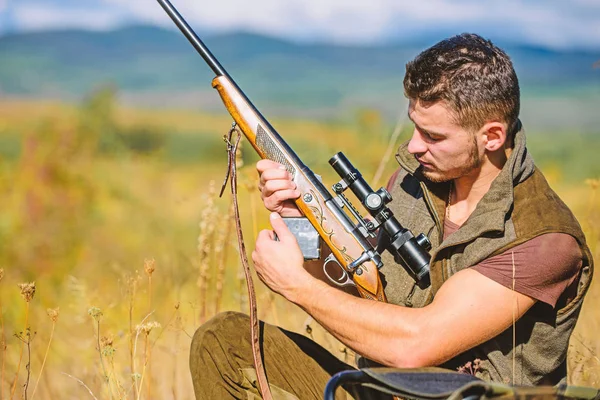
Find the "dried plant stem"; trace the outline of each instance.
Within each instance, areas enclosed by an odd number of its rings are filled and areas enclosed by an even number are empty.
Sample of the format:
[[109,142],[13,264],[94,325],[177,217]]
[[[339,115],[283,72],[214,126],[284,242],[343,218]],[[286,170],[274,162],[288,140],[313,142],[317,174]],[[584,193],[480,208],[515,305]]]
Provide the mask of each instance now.
[[[134,382],[133,384],[136,395],[135,396],[136,399],[139,399],[141,395],[142,380],[141,378],[140,382],[139,387],[136,381],[135,383],[136,376],[136,372],[135,374],[136,369],[135,360],[137,352],[137,341],[140,331],[141,330],[137,329],[135,338],[134,343],[133,357],[134,361],[132,375],[134,378]],[[144,324],[145,321],[151,316],[154,311],[148,313],[143,319],[140,324]],[[144,367],[143,371],[145,370],[145,364]],[[142,378],[143,378],[143,373],[142,374]]]
[[134,398],[138,397],[135,373],[134,348],[134,339],[133,316],[134,302],[136,290],[136,282],[133,278],[129,283],[130,296],[129,307],[129,322],[130,334],[129,347],[130,365],[132,386],[134,390]]
[[29,331],[28,330],[26,338],[27,354],[28,360],[26,365],[27,375],[23,390],[23,398],[26,400],[28,399],[27,393],[31,376],[31,336]]
[[148,277],[148,310],[151,310],[152,308],[152,277],[150,274]]
[[594,350],[587,345],[578,335],[573,335],[572,337],[578,341],[590,354],[592,358],[600,364],[600,358],[595,354]]
[[100,361],[103,373],[103,380],[106,384],[108,388],[110,397],[112,399],[113,397],[111,388],[109,380],[109,376],[106,369],[102,354],[100,340],[100,321],[99,319],[95,322],[97,322],[97,333],[96,337],[97,341],[97,347],[100,359]]
[[222,233],[217,244],[218,248],[218,252],[216,252],[215,257],[217,261],[216,293],[215,298],[215,314],[220,313],[221,302],[223,291],[227,261],[234,217],[233,203],[231,202],[225,229],[221,231]]
[[[144,336],[144,347],[145,359],[143,367],[139,385],[140,389],[138,392],[138,396],[137,400],[139,400],[141,392],[141,390],[150,360],[151,347],[149,344],[149,332],[146,332]],[[148,398],[150,398],[150,393],[148,393]]]
[[512,284],[513,298],[515,303],[512,308],[512,346],[513,350],[512,365],[512,384],[515,385],[516,361],[516,317],[515,312],[518,307],[516,294],[515,287],[515,276],[516,272],[515,269],[514,252],[511,252],[512,260]]
[[0,339],[0,349],[2,357],[1,373],[0,378],[0,400],[4,400],[4,391],[5,369],[6,347],[6,340],[4,327],[3,312],[1,299],[0,295],[0,334],[1,332]]
[[[178,328],[175,332],[175,341],[172,354],[173,362],[172,385],[171,389],[173,397],[173,400],[177,400],[178,396],[177,388],[178,368],[177,358],[179,350],[180,335],[180,331]],[[176,312],[177,315],[176,318],[178,321],[180,318],[179,314],[179,310],[177,307]]]
[[52,342],[55,329],[56,322],[53,321],[50,338],[49,339],[46,351],[43,359],[38,378],[34,387],[33,392],[31,398],[32,399],[34,398],[37,388],[42,376],[44,368],[47,358],[49,352],[50,346]]
[[[147,398],[150,399],[152,398],[152,383],[151,376],[152,378],[151,369],[151,348],[146,347],[146,356],[145,369],[147,366],[148,372],[148,377],[146,381],[146,388]],[[148,310],[150,311],[152,308],[152,276],[150,273],[148,278],[149,278],[148,282],[149,286],[148,291],[149,291],[148,300]],[[146,334],[146,339],[148,336]]]
[[[151,358],[152,348],[148,346],[146,346],[146,351],[144,370],[145,371],[147,370],[148,374],[148,378],[146,380],[146,388],[147,398],[150,399],[152,398],[151,391],[152,388],[151,383]],[[143,378],[144,374],[142,377]]]
[[67,373],[63,372],[61,373],[75,380],[87,390],[92,397],[93,399],[98,400],[91,390],[90,389],[84,382],[77,378]]
[[[10,398],[12,400],[15,392],[21,365],[24,347],[26,343],[22,342],[17,369],[15,375],[14,381],[11,389]],[[29,302],[26,302],[25,317],[25,330],[23,331],[26,331],[28,327],[29,307]]]
[[216,223],[217,212],[217,208],[214,203],[214,199],[216,192],[214,181],[210,181],[208,190],[205,196],[206,200],[205,206],[202,211],[199,225],[200,231],[198,238],[198,266],[199,274],[198,283],[200,299],[200,324],[206,320],[207,312],[208,293],[209,283],[209,270],[211,255],[214,249],[214,235]]
[[119,399],[124,399],[126,396],[123,395],[122,391],[122,387],[118,378],[118,376],[115,371],[114,360],[112,356],[110,359],[111,374],[114,380],[114,383],[116,387],[117,393]]
[[372,186],[377,187],[378,183],[382,176],[386,165],[391,157],[394,148],[399,137],[402,132],[403,127],[406,114],[403,111],[398,118],[395,126],[394,131],[390,138],[385,152],[378,166],[378,168],[372,180]]

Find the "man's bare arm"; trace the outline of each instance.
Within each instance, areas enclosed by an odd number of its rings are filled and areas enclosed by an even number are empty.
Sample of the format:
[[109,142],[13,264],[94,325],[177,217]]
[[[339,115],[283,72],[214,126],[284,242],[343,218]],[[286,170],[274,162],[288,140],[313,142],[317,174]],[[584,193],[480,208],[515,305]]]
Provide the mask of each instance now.
[[454,275],[441,287],[432,303],[424,308],[409,308],[357,298],[330,287],[306,273],[298,255],[297,243],[281,219],[274,215],[271,222],[281,241],[272,242],[272,231],[261,231],[253,257],[259,277],[272,289],[304,309],[337,338],[361,355],[387,366],[414,367],[438,365],[467,350],[500,334],[525,313],[536,302],[529,297],[513,291],[472,270],[464,270]]

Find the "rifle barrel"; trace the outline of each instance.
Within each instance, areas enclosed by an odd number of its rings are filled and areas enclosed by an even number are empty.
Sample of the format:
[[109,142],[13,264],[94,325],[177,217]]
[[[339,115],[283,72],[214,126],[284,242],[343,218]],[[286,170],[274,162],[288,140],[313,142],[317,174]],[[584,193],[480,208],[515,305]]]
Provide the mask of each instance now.
[[180,30],[204,59],[217,76],[225,76],[231,80],[231,78],[205,45],[171,3],[169,0],[157,0],[158,2]]

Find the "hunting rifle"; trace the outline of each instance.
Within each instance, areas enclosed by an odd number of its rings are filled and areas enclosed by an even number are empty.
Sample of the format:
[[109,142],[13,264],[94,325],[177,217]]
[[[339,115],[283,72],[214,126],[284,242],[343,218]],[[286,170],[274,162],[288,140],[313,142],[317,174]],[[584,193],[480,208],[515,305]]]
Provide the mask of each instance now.
[[[422,288],[429,286],[429,241],[424,234],[414,237],[410,231],[402,227],[386,205],[393,199],[384,187],[374,192],[360,174],[342,153],[338,153],[328,161],[342,179],[332,187],[336,197],[331,195],[321,181],[302,161],[255,107],[178,12],[168,0],[157,0],[169,16],[210,67],[216,75],[211,84],[217,90],[226,108],[247,139],[261,158],[272,160],[284,166],[291,176],[301,194],[295,203],[331,251],[331,255],[324,260],[324,272],[329,279],[341,286],[354,283],[359,294],[364,298],[387,302],[378,269],[383,266],[379,249],[375,249],[369,240],[379,230],[388,235],[390,244],[387,248]],[[370,222],[364,219],[343,193],[349,187],[373,218]],[[342,278],[332,279],[327,271],[327,265],[332,262],[339,264],[342,269]],[[343,208],[348,209],[356,223],[350,217]]]

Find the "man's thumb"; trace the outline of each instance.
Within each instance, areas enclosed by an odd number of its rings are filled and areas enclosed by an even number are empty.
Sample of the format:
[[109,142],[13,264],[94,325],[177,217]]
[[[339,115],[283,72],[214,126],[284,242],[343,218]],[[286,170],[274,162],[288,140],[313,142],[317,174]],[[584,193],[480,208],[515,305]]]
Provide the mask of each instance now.
[[274,231],[279,238],[280,241],[286,241],[293,237],[293,235],[285,223],[282,217],[278,213],[274,212],[270,214],[270,222]]

